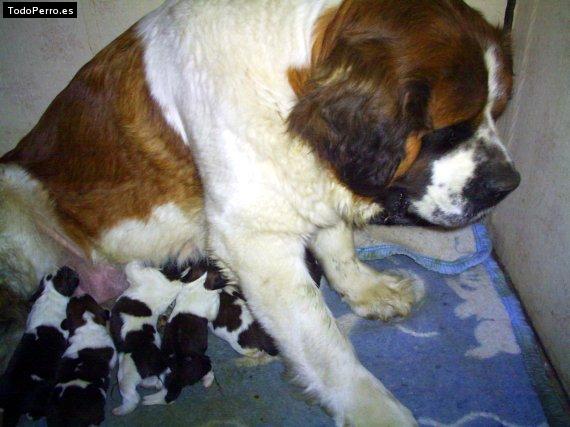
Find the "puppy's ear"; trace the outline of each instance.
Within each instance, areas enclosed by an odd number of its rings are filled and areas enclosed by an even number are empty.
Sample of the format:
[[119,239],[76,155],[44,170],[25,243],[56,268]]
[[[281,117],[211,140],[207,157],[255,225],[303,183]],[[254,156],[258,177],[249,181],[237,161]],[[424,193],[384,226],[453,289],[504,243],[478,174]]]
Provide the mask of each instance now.
[[60,328],[63,330],[69,330],[69,323],[67,319],[63,319],[60,325]]
[[28,302],[33,305],[42,294],[45,288],[45,285],[44,280],[46,279],[42,279],[37,289],[34,293],[29,299]]
[[215,290],[222,289],[228,284],[220,270],[212,266],[208,271],[207,278],[204,287],[209,290]]

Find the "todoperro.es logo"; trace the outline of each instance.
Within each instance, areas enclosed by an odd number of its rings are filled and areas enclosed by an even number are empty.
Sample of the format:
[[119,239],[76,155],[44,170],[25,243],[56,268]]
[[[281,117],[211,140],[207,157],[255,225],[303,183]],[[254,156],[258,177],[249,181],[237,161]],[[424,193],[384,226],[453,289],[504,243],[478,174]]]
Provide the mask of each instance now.
[[3,2],[3,18],[77,18],[77,2]]

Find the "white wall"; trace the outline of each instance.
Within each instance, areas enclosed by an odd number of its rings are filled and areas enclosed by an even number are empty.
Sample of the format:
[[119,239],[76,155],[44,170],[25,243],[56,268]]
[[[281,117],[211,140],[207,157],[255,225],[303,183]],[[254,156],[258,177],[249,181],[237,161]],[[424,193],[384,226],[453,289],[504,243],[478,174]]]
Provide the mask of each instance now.
[[504,20],[504,16],[507,2],[507,0],[464,0],[467,4],[481,11],[485,17],[491,24],[496,25],[502,26]]
[[64,88],[80,67],[102,48],[148,12],[161,4],[162,0],[100,0],[96,1],[78,0],[78,19],[0,19],[0,154],[12,148],[35,124],[54,97]]
[[522,185],[499,208],[492,218],[495,245],[500,258],[505,264],[552,362],[562,379],[567,391],[570,391],[570,145],[570,5],[568,1],[523,0],[517,2],[513,32],[515,59],[515,91],[513,101],[500,125],[504,139],[522,175]]

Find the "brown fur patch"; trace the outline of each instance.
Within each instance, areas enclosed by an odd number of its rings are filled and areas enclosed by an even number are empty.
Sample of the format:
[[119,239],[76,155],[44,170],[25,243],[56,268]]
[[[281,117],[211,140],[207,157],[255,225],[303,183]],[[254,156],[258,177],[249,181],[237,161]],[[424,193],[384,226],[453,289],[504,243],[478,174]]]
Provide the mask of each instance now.
[[403,159],[400,163],[394,175],[394,180],[404,175],[411,167],[417,158],[421,149],[421,138],[423,135],[423,131],[409,136],[406,141],[405,148],[405,155]]
[[[339,7],[327,10],[317,21],[314,28],[311,61],[309,67],[288,69],[287,75],[292,88],[300,100],[290,119],[290,129],[319,147],[331,140],[331,132],[324,127],[329,117],[323,122],[315,111],[331,112],[330,102],[333,98],[338,106],[340,98],[351,109],[360,109],[360,115],[367,115],[370,119],[380,116],[409,133],[404,136],[405,147],[396,167],[392,171],[393,176],[402,176],[417,157],[421,143],[414,135],[466,121],[477,122],[487,102],[488,74],[483,54],[489,46],[496,46],[499,60],[501,84],[505,96],[495,101],[493,115],[499,115],[505,107],[512,82],[512,68],[507,38],[497,29],[489,25],[479,13],[462,3],[436,0],[344,0]],[[425,113],[420,105],[413,107],[409,115],[405,107],[407,100],[423,99],[424,94],[420,89],[418,98],[407,90],[411,88],[426,88],[428,101]],[[333,166],[338,179],[346,183],[345,172]],[[324,160],[334,160],[328,152]],[[341,134],[347,127],[342,127],[337,129]],[[335,119],[342,113],[336,110]]]
[[125,219],[146,220],[155,206],[172,202],[186,212],[193,213],[202,208],[202,192],[201,183],[190,152],[176,132],[166,123],[156,102],[151,98],[144,74],[143,49],[132,27],[104,49],[79,71],[72,81],[56,98],[33,129],[15,148],[0,160],[19,164],[43,184],[51,196],[57,216],[66,233],[88,253],[94,248],[101,233]]

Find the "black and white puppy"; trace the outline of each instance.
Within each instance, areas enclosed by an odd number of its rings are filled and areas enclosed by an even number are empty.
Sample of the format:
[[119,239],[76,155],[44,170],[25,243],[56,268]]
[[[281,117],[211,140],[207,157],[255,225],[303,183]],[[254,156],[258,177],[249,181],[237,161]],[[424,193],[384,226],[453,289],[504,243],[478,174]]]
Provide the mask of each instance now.
[[114,408],[113,415],[124,415],[133,411],[141,400],[136,388],[139,385],[160,388],[162,384],[162,379],[166,373],[167,365],[160,348],[161,344],[160,336],[156,330],[158,318],[176,298],[183,285],[180,281],[169,281],[160,271],[137,262],[127,264],[125,271],[130,286],[119,298],[112,309],[110,327],[112,337],[119,355],[119,366],[118,375],[119,387],[123,401],[121,406]]
[[82,426],[99,425],[104,421],[104,411],[109,383],[110,371],[114,368],[117,358],[114,345],[107,329],[107,323],[109,319],[109,311],[101,308],[89,294],[71,299],[67,307],[67,316],[62,326],[69,331],[68,345],[57,371],[57,383],[52,394],[50,413],[48,417],[48,425],[60,426],[72,423]]
[[[218,311],[215,317],[210,319],[209,326],[213,333],[217,336],[228,342],[234,350],[243,355],[256,358],[265,358],[268,356],[277,356],[278,350],[272,337],[264,330],[259,322],[255,320],[248,306],[244,297],[237,287],[233,285],[226,284],[216,291],[219,296],[219,306]],[[212,270],[207,273],[213,276],[210,282],[221,282],[214,276],[222,274],[216,270]]]
[[[182,273],[182,280],[195,280],[207,271],[207,277],[204,284],[206,291],[211,290],[218,300],[216,313],[211,309],[214,305],[208,305],[208,310],[203,312],[207,317],[210,330],[217,336],[228,342],[234,350],[243,355],[265,361],[269,361],[278,354],[278,350],[273,339],[254,318],[243,295],[237,286],[230,285],[221,272],[212,262],[200,262],[192,265]],[[305,256],[305,261],[313,279],[318,287],[322,274],[322,270],[311,252],[307,250]],[[170,265],[162,271],[172,280],[176,280],[178,274],[175,266]]]
[[4,426],[15,426],[22,414],[26,414],[33,419],[38,419],[46,415],[49,398],[55,382],[56,370],[59,361],[65,350],[68,332],[60,326],[66,315],[66,310],[70,297],[75,291],[79,283],[79,278],[73,270],[67,267],[62,267],[54,274],[48,274],[41,280],[39,288],[32,298],[33,305],[27,320],[26,330],[19,344],[10,361],[6,371],[0,380],[0,406],[4,411],[3,418]]
[[205,288],[207,274],[205,273],[197,279],[187,283],[192,275],[187,269],[187,274],[177,279],[185,284],[176,299],[175,305],[170,315],[164,332],[162,344],[162,351],[167,361],[168,367],[164,382],[164,388],[156,393],[143,397],[143,405],[149,405],[171,403],[178,398],[183,388],[195,384],[201,380],[205,387],[209,387],[214,380],[210,359],[206,354],[208,342],[208,319],[214,319],[219,309],[219,298],[217,292]]

